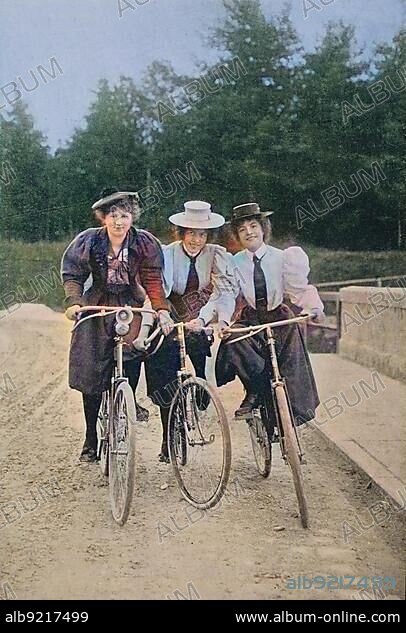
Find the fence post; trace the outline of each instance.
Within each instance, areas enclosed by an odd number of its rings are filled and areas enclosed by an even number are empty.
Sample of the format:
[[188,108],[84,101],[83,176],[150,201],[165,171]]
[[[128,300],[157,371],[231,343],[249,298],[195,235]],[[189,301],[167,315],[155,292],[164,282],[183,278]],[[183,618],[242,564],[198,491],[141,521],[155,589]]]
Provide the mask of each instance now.
[[342,305],[341,300],[339,295],[338,294],[336,301],[336,326],[337,330],[336,347],[336,353],[338,353],[339,343],[341,336],[341,319]]
[[380,277],[376,278],[377,287],[382,287],[382,281]]

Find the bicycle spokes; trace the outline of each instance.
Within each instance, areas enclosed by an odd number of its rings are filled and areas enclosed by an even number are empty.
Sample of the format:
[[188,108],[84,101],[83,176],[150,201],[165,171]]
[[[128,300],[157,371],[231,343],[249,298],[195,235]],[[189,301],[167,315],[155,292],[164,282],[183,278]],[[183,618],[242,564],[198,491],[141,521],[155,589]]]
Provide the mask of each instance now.
[[109,408],[109,403],[110,399],[108,390],[103,394],[96,425],[98,446],[97,447],[97,454],[100,461],[100,467],[103,475],[108,476],[108,445],[109,441],[108,434],[109,434],[108,423],[110,413]]
[[216,503],[223,492],[228,476],[230,452],[228,428],[223,409],[211,391],[205,387],[205,381],[195,378],[191,378],[184,382],[176,395],[171,408],[169,424],[169,447],[172,462],[178,482],[184,495],[190,502],[199,507],[210,507]]
[[123,524],[127,518],[132,497],[134,476],[134,462],[135,458],[134,439],[135,406],[132,391],[127,383],[122,383],[118,388],[113,405],[112,420],[109,441],[109,457],[110,493],[113,515],[118,523]]

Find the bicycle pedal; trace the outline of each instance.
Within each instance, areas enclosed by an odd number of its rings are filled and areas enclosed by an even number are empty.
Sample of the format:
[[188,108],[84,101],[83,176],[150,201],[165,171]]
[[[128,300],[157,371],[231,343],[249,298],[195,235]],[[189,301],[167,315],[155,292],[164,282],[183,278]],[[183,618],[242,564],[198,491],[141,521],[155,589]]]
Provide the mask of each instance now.
[[239,421],[239,420],[243,420],[247,422],[252,421],[254,421],[254,417],[252,414],[252,412],[248,412],[248,413],[236,416],[235,414],[234,416],[234,420]]

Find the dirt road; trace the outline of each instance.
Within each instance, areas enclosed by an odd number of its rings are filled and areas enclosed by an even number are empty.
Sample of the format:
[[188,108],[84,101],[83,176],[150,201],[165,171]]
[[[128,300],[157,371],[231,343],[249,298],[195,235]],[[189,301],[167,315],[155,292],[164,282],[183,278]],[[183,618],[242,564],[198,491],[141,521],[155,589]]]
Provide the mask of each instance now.
[[[169,466],[157,463],[160,441],[158,412],[152,405],[150,421],[137,429],[137,487],[128,524],[121,528],[115,525],[110,514],[107,484],[97,465],[78,464],[83,432],[80,394],[69,390],[66,375],[69,326],[64,317],[41,306],[24,306],[12,313],[0,314],[0,401],[1,447],[0,521],[0,597],[26,599],[174,599],[189,598],[216,599],[328,599],[403,596],[404,572],[401,513],[383,501],[372,485],[323,443],[317,434],[308,428],[302,433],[308,462],[305,473],[311,518],[310,530],[302,530],[297,514],[295,496],[289,472],[276,453],[270,480],[263,480],[256,472],[244,423],[232,423],[233,463],[228,495],[219,507],[207,512],[198,511],[182,501]],[[298,576],[312,578],[316,576],[355,576],[355,582],[365,577],[370,586],[372,576],[396,578],[396,588],[376,591],[353,587],[344,589],[294,589]],[[228,413],[232,412],[241,395],[239,387],[229,385],[220,391]]]

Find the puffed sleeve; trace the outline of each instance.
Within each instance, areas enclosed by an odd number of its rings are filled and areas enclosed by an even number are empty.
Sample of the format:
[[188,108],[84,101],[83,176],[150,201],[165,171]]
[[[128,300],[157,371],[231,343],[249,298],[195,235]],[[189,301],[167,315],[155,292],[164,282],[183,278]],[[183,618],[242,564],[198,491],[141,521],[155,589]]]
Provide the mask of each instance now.
[[161,245],[158,239],[147,231],[139,230],[137,235],[138,241],[139,253],[141,260],[139,273],[141,284],[148,295],[154,310],[168,310],[169,308],[165,295],[163,276],[164,259]]
[[235,308],[235,299],[237,294],[234,267],[234,263],[232,255],[226,251],[226,249],[220,246],[216,246],[212,267],[211,276],[211,283],[213,286],[213,291],[206,305],[200,310],[199,317],[207,324],[213,320],[224,321],[229,324]]
[[283,290],[289,297],[292,302],[300,307],[306,312],[311,312],[315,308],[324,312],[324,307],[316,288],[308,283],[308,276],[310,271],[308,255],[300,247],[294,246],[288,248],[283,251]]
[[62,257],[61,266],[61,274],[65,295],[64,303],[66,308],[76,305],[82,306],[84,303],[82,297],[85,283],[88,278],[91,271],[89,262],[90,258],[90,250],[92,242],[93,233],[92,229],[88,229],[74,238],[65,251]]

